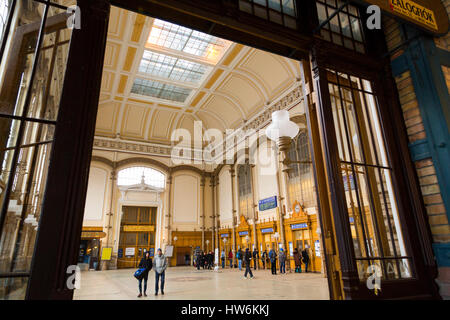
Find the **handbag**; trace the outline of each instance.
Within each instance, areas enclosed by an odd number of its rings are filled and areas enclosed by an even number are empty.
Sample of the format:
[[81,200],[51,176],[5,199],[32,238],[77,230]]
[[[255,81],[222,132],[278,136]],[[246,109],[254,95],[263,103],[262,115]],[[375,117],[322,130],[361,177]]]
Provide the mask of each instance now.
[[136,279],[140,280],[143,278],[144,270],[145,272],[146,268],[139,268],[139,269],[135,271],[134,276]]

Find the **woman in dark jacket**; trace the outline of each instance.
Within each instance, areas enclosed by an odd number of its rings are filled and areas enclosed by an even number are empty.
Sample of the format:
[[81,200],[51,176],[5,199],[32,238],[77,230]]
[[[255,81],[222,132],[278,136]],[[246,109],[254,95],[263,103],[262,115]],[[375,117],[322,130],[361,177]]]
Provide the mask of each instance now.
[[301,273],[301,260],[300,253],[299,253],[297,248],[295,248],[293,253],[295,264],[295,272],[297,273]]
[[302,253],[302,258],[303,258],[302,260],[305,265],[305,272],[308,272],[309,259],[310,260],[308,252],[306,248],[302,251],[301,255]]
[[139,280],[139,293],[138,297],[142,297],[142,280],[144,280],[144,296],[148,296],[146,294],[148,275],[149,272],[152,268],[152,258],[151,260],[149,251],[144,252],[144,256],[141,260],[138,267],[141,268],[145,268],[145,270],[142,274],[142,276]]

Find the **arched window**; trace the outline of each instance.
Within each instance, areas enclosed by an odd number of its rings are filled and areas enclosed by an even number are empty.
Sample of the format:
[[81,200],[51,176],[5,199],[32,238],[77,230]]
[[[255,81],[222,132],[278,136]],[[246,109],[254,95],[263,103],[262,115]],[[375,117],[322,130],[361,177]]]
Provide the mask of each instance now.
[[243,164],[238,166],[238,180],[239,200],[239,204],[240,214],[248,217],[248,213],[251,212],[253,203],[252,194],[251,172],[251,168],[249,164]]
[[158,188],[164,188],[165,184],[165,177],[163,173],[154,169],[146,167],[136,166],[137,167],[132,167],[121,170],[118,174],[118,185],[123,186],[131,185],[140,184],[144,175],[144,180],[145,184]]
[[291,163],[288,175],[288,189],[290,202],[290,208],[292,208],[293,204],[297,201],[306,208],[311,207],[315,207],[316,203],[314,187],[314,179],[310,154],[309,149],[309,140],[307,131],[301,130],[297,138],[293,142],[289,151],[289,158],[293,161],[303,161],[306,163]]

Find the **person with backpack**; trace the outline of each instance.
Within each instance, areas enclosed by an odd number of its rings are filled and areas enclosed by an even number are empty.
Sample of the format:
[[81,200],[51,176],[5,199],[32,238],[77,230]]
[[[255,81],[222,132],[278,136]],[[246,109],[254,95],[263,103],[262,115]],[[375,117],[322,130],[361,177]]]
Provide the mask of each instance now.
[[310,257],[309,259],[309,255],[306,248],[302,251],[302,260],[305,265],[305,273],[308,272],[308,268]]
[[238,260],[238,266],[240,271],[242,271],[242,264],[243,254],[241,249],[239,249],[237,253],[236,257]]
[[285,270],[286,255],[283,249],[281,247],[280,249],[279,260],[280,268],[280,272],[281,274],[285,274],[286,273]]
[[144,293],[143,293],[145,297],[147,296],[146,292],[147,288],[148,274],[149,272],[152,268],[152,258],[151,260],[149,251],[145,251],[144,255],[140,261],[138,268],[140,269],[144,269],[140,275],[140,278],[138,278],[139,284],[139,293],[138,298],[142,297],[142,281],[144,281]]
[[269,257],[271,265],[271,269],[272,275],[276,275],[276,264],[277,254],[273,248],[269,251]]
[[248,248],[247,247],[244,256],[245,268],[244,278],[248,279],[247,278],[247,274],[250,274],[250,279],[253,279],[254,277],[251,270],[250,263],[252,258],[252,254]]

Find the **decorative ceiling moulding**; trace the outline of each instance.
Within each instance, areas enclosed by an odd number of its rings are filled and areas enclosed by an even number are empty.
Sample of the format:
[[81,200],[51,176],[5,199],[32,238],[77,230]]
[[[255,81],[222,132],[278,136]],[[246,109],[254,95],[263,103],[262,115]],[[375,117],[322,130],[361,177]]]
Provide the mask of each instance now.
[[[257,131],[263,128],[266,124],[270,122],[271,114],[275,111],[283,109],[289,110],[299,104],[304,99],[301,85],[297,82],[281,96],[272,102],[261,111],[238,128],[231,134],[219,145],[212,149],[209,145],[202,150],[194,149],[181,145],[173,146],[151,143],[129,141],[119,138],[95,137],[93,146],[94,150],[112,151],[137,154],[163,157],[175,159],[180,161],[185,160],[208,164],[215,164],[218,159],[244,141],[247,136],[246,133],[249,129]],[[204,151],[215,156],[208,159],[204,158]],[[183,156],[185,151],[192,154],[190,156]],[[228,148],[224,149],[224,143]],[[235,139],[233,143],[230,142]]]
[[379,6],[382,11],[389,15],[397,17],[404,21],[415,25],[425,31],[434,35],[446,35],[449,29],[449,21],[447,12],[441,0],[363,0],[359,0],[360,3]]

